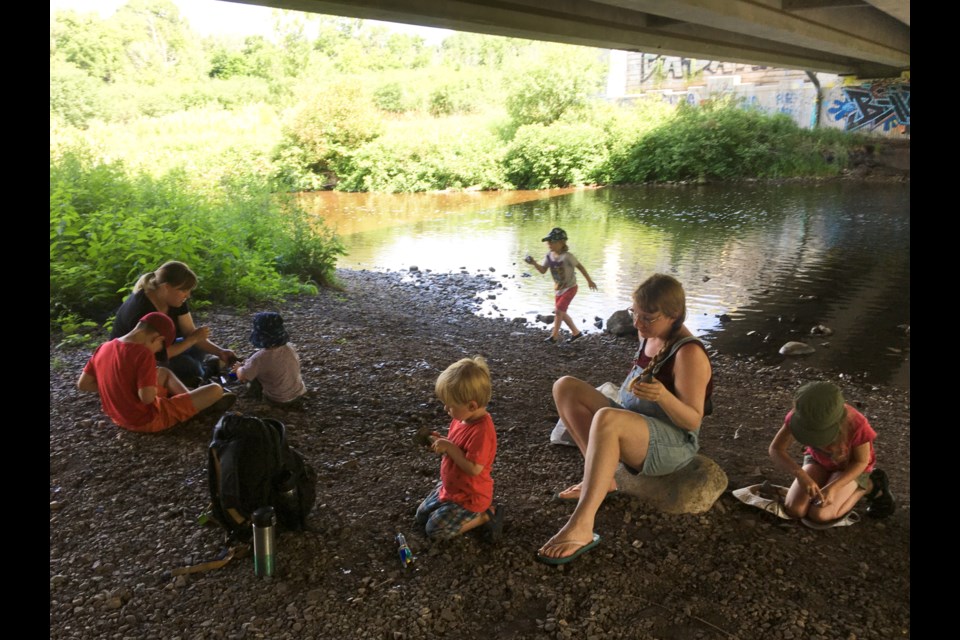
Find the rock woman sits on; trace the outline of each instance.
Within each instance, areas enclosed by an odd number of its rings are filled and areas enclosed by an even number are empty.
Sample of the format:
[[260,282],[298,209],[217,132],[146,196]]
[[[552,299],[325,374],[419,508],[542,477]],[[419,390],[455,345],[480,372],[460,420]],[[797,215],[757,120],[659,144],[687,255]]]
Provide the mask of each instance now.
[[162,362],[188,387],[197,387],[205,376],[204,363],[205,354],[212,354],[229,366],[238,359],[232,350],[219,347],[208,339],[209,327],[196,327],[187,303],[198,281],[197,275],[183,262],[169,261],[155,271],[144,274],[138,280],[130,296],[126,298],[116,313],[111,334],[111,339],[123,336],[131,331],[143,315],[156,311],[168,315],[173,321],[176,331],[177,340],[157,355],[158,361]]
[[[651,476],[667,475],[683,467],[693,459],[699,448],[699,432],[706,402],[712,390],[712,369],[705,349],[684,324],[686,316],[685,295],[682,285],[670,275],[654,274],[642,283],[633,294],[633,317],[640,341],[636,361],[620,388],[618,402],[611,401],[587,382],[567,376],[555,381],[553,395],[559,415],[584,457],[583,480],[556,495],[559,499],[577,501],[576,508],[565,525],[538,550],[537,559],[548,564],[562,564],[570,561],[597,544],[600,538],[593,531],[596,512],[606,496],[617,489],[614,474],[620,461],[630,472]],[[675,350],[671,347],[685,338],[691,339]]]

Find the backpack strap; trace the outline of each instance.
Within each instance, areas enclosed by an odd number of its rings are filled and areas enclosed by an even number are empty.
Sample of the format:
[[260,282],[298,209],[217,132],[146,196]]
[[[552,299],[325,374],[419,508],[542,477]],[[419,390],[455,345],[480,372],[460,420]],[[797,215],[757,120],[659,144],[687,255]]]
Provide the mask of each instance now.
[[699,338],[692,336],[687,336],[676,341],[672,346],[666,357],[665,357],[654,367],[653,374],[657,373],[664,363],[676,354],[682,346],[690,342],[698,342],[703,346]]

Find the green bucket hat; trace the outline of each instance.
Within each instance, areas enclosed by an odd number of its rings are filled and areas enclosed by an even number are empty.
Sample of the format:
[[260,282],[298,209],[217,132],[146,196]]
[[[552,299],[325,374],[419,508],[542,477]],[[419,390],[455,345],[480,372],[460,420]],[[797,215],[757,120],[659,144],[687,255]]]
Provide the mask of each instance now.
[[845,415],[844,399],[839,388],[828,382],[812,382],[804,385],[797,391],[794,401],[794,411],[789,424],[792,435],[803,444],[815,447],[822,447],[834,441],[839,433],[841,422]]

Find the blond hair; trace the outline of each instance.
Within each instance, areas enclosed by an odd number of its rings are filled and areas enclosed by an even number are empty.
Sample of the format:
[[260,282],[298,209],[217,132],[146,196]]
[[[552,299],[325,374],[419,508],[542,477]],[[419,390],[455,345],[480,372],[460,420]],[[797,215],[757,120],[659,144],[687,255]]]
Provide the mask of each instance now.
[[452,404],[465,405],[472,401],[476,402],[479,407],[484,407],[489,403],[492,393],[490,374],[486,361],[481,355],[471,358],[464,358],[448,366],[437,379],[435,386],[435,392],[438,398],[445,404]]
[[142,275],[134,286],[133,292],[136,293],[142,290],[154,291],[162,284],[167,284],[174,288],[184,290],[191,290],[196,287],[198,280],[196,275],[185,263],[177,261],[169,261],[156,270]]

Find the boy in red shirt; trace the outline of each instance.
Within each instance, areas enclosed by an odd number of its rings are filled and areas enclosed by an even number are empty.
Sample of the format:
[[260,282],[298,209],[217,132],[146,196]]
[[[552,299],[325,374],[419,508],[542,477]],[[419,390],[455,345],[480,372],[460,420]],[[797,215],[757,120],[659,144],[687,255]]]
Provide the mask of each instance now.
[[156,366],[155,354],[175,341],[175,328],[169,316],[159,312],[151,312],[141,317],[134,329],[122,337],[111,340],[99,346],[84,368],[77,385],[80,390],[99,393],[103,410],[119,427],[138,432],[158,432],[169,428],[194,416],[200,411],[206,409],[221,413],[233,405],[237,398],[217,384],[208,384],[191,391],[168,369]]
[[502,534],[503,522],[503,506],[493,504],[493,483],[491,471],[496,452],[496,433],[492,419],[486,408],[492,394],[489,370],[484,359],[477,356],[462,359],[448,367],[436,380],[435,391],[452,420],[445,438],[434,432],[431,450],[442,455],[440,481],[436,487],[417,509],[416,522],[424,527],[429,538],[437,540],[447,540],[482,526],[490,542],[498,542]]

